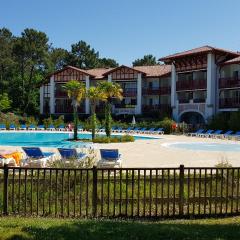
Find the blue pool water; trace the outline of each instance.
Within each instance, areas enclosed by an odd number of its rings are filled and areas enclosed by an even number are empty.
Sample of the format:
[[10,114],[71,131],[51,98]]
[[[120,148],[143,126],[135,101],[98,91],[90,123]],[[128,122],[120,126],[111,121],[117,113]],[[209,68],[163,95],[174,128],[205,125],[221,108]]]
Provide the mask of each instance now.
[[[80,147],[84,145],[87,145],[87,143],[81,142],[75,142],[77,143],[66,141],[66,140],[72,137],[73,133],[56,133],[36,132],[0,132],[0,145],[7,146],[29,146],[50,147],[70,147],[68,148],[76,147]],[[78,134],[79,138],[85,139],[89,139],[91,138],[91,134],[85,133],[81,133],[83,134]],[[146,137],[136,136],[135,139],[151,139],[150,137]]]
[[175,143],[163,144],[164,146],[176,148],[181,149],[193,150],[198,151],[212,151],[229,152],[240,152],[240,144],[236,143],[212,143],[194,142],[189,143],[183,142],[177,142]]

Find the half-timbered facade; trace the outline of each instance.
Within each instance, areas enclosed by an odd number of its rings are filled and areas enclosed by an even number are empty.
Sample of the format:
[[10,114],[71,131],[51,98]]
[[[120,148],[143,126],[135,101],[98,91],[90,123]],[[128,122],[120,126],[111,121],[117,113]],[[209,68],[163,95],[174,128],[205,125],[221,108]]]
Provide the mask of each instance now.
[[[124,65],[114,68],[100,68],[85,70],[80,69],[70,66],[64,68],[51,74],[45,84],[40,88],[40,110],[42,114],[67,114],[72,112],[72,108],[71,103],[62,87],[65,83],[71,80],[83,81],[88,89],[92,84],[93,86],[102,81],[116,82],[123,88],[123,99],[114,101],[112,112],[117,115],[126,114],[134,115],[137,114],[145,114],[151,112],[172,113],[173,118],[179,122],[184,121],[188,123],[201,123],[205,122],[214,115],[219,112],[226,111],[237,111],[240,107],[240,53],[207,46],[205,46],[187,51],[175,54],[159,59],[163,64],[152,66],[143,66],[129,67]],[[79,108],[79,114],[90,114],[89,100],[85,99]],[[103,106],[100,102],[97,107],[97,111],[103,111]]]

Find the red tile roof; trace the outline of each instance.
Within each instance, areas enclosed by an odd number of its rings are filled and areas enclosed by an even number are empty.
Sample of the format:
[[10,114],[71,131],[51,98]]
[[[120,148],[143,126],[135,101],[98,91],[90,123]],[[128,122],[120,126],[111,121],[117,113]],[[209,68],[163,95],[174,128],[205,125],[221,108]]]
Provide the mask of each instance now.
[[95,79],[101,79],[105,76],[102,76],[108,71],[112,70],[114,68],[94,68],[96,69],[92,69],[86,70],[87,72],[95,77]]
[[171,73],[171,65],[154,65],[152,66],[137,66],[133,67],[134,69],[139,70],[145,73],[147,77],[159,77],[167,75]]
[[206,53],[213,52],[223,53],[226,54],[226,53],[232,55],[233,57],[235,56],[239,56],[239,53],[223,49],[219,48],[217,48],[209,46],[202,46],[204,47],[200,47],[189,50],[174,54],[158,59],[161,61],[168,62],[177,58],[183,57],[191,55]]
[[223,62],[222,65],[234,64],[235,63],[240,63],[240,56],[235,58],[234,58],[230,60]]

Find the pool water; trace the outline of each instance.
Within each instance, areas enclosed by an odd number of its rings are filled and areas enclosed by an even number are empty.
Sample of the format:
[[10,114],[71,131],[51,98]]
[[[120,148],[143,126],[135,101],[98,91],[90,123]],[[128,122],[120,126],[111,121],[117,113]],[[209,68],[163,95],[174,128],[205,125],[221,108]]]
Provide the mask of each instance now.
[[[57,133],[35,132],[0,132],[0,145],[7,146],[30,146],[35,147],[33,146],[44,147],[57,147],[55,148],[63,147],[68,148],[79,147],[83,147],[83,146],[88,144],[89,143],[81,142],[70,142],[66,140],[73,137],[73,133]],[[84,139],[91,139],[91,134],[89,133],[82,133],[77,135],[79,136],[77,137]],[[135,140],[142,139],[151,139],[151,137],[145,137],[137,136],[133,138],[137,139]]]
[[240,144],[236,143],[213,143],[195,142],[190,142],[192,143],[184,142],[177,142],[173,143],[169,143],[161,144],[166,147],[170,147],[174,148],[190,150],[199,151],[210,151],[227,152],[240,152]]

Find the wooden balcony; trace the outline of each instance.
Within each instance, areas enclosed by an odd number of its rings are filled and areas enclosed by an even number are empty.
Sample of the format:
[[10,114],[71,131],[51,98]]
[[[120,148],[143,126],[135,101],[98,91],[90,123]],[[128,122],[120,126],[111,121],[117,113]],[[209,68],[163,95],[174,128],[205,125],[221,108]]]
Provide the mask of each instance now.
[[228,78],[220,78],[219,81],[219,88],[236,88],[240,87],[240,79],[238,78],[232,78],[234,77],[230,78],[230,77]]
[[219,108],[240,108],[240,99],[234,98],[225,98],[223,99],[219,99]]
[[181,80],[177,81],[176,86],[176,90],[179,91],[191,90],[206,89],[207,87],[207,80],[205,79],[201,79],[203,80]]
[[[68,102],[67,102],[63,104],[61,103],[62,104],[58,104],[56,101],[55,109],[55,113],[58,114],[68,114],[73,113],[73,108],[69,100]],[[78,113],[85,113],[85,105],[82,105],[78,107]]]
[[169,85],[168,87],[164,87],[150,88],[144,88],[143,91],[143,95],[169,95],[171,92],[171,88]]
[[137,88],[123,88],[123,96],[126,97],[136,97],[137,95]]
[[63,91],[55,91],[55,98],[67,98],[68,96],[67,97],[67,92]]

